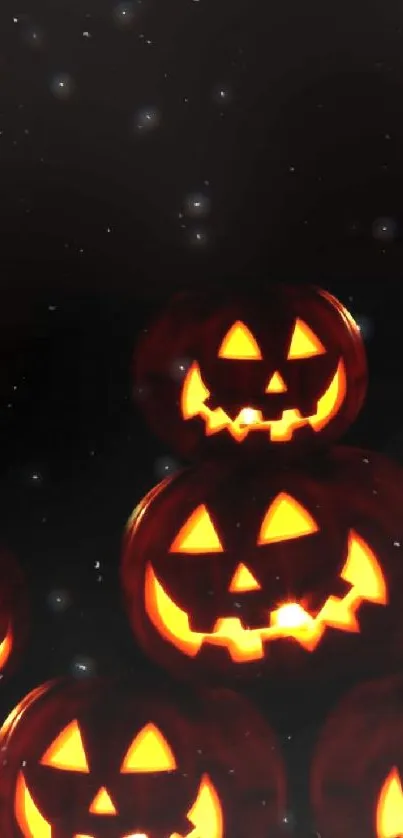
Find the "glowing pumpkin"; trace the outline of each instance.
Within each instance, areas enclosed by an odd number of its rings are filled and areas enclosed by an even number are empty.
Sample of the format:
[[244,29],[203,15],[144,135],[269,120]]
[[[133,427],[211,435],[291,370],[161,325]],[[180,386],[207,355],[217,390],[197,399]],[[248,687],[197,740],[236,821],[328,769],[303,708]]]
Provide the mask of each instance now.
[[26,592],[23,578],[20,570],[13,556],[3,550],[0,554],[0,676],[2,680],[10,672],[18,660],[20,652],[25,640],[27,615],[26,610]]
[[208,673],[242,676],[264,671],[298,678],[312,671],[318,678],[364,665],[375,666],[374,642],[379,646],[382,631],[389,630],[382,654],[395,655],[403,647],[400,615],[403,566],[396,542],[403,542],[402,499],[402,474],[391,468],[388,487],[385,481],[388,470],[381,459],[381,493],[374,494],[377,465],[368,464],[365,452],[339,448],[317,463],[306,464],[304,472],[287,468],[274,470],[262,459],[257,462],[237,458],[206,462],[162,482],[139,504],[129,522],[123,548],[121,575],[129,617],[134,633],[147,652],[164,666],[204,677]]
[[366,359],[359,329],[343,305],[328,293],[314,287],[270,286],[265,295],[207,297],[194,295],[177,298],[147,331],[139,345],[136,361],[136,391],[141,405],[155,432],[183,454],[190,455],[206,447],[220,448],[242,444],[243,449],[261,445],[265,448],[298,450],[335,440],[354,420],[362,404],[366,389]]
[[[241,837],[249,818],[255,834],[265,838],[271,818],[276,823],[283,804],[283,772],[272,735],[260,718],[245,702],[228,692],[195,697],[183,688],[168,689],[167,685],[94,680],[84,682],[64,679],[41,686],[30,693],[10,715],[0,733],[2,764],[0,779],[0,833],[3,838],[142,838],[223,838],[228,834]],[[250,783],[255,783],[258,794],[251,803]],[[247,769],[232,745],[237,742]]]
[[312,796],[318,829],[323,838],[355,838],[362,835],[366,838],[400,838],[403,834],[403,677],[397,676],[367,683],[356,688],[339,704],[328,720],[319,739],[312,769]]

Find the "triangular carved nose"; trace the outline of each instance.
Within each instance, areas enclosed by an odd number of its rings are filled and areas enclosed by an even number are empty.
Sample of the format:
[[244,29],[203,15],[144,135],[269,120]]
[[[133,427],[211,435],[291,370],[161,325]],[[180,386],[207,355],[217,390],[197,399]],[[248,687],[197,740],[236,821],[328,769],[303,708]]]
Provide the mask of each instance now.
[[250,571],[244,564],[240,563],[237,567],[230,583],[229,590],[231,593],[252,591],[253,590],[260,590],[260,586],[259,584]]
[[89,811],[91,814],[104,815],[116,815],[117,811],[106,788],[101,787],[94,798],[90,806]]
[[268,393],[282,393],[287,391],[287,387],[282,377],[278,371],[275,371],[267,384],[265,392]]

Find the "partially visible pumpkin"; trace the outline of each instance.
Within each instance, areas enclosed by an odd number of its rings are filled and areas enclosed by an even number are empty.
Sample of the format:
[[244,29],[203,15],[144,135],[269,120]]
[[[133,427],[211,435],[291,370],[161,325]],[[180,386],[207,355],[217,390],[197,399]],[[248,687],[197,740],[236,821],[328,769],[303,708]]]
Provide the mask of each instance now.
[[399,675],[361,685],[344,698],[330,716],[319,738],[312,768],[312,797],[314,813],[321,838],[400,838],[403,834],[403,678]]
[[27,605],[25,584],[21,570],[13,555],[8,551],[0,550],[0,674],[1,682],[13,669],[17,665],[26,636],[27,624]]
[[264,674],[279,679],[326,681],[341,674],[374,671],[403,654],[403,564],[402,557],[403,531],[403,473],[380,457],[353,449],[333,449],[326,457],[306,463],[304,470],[286,467],[274,469],[262,458],[254,462],[234,455],[231,459],[207,461],[160,483],[142,500],[128,524],[123,547],[121,577],[129,618],[136,637],[148,654],[163,666],[188,677],[251,678]]
[[281,450],[282,455],[303,451],[334,441],[352,424],[362,405],[366,390],[367,374],[365,352],[359,328],[345,307],[327,292],[308,286],[273,285],[263,295],[218,293],[214,295],[192,294],[178,296],[144,333],[136,354],[135,381],[138,401],[156,434],[185,456],[197,455],[205,451],[240,447],[245,451],[261,449]]
[[182,686],[147,680],[140,676],[134,681],[93,679],[82,681],[62,679],[41,686],[28,695],[9,716],[0,733],[2,764],[0,775],[0,833],[3,838],[142,838],[226,838],[244,838],[250,829],[258,838],[267,838],[271,827],[279,821],[284,805],[284,771],[273,735],[259,716],[245,701],[227,691],[195,695]]

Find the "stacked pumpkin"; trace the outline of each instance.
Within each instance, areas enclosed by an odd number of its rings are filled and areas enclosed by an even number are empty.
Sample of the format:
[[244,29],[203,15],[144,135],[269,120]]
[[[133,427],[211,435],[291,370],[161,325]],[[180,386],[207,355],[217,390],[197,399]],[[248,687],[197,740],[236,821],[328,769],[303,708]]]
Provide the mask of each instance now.
[[[366,395],[367,367],[361,332],[346,308],[328,293],[313,287],[271,286],[264,298],[247,295],[185,295],[175,299],[143,337],[136,359],[137,394],[147,419],[160,437],[195,464],[156,485],[136,508],[127,527],[122,564],[122,580],[133,633],[149,656],[174,675],[192,680],[261,683],[293,689],[314,686],[315,693],[331,681],[361,682],[364,677],[379,677],[399,668],[403,655],[403,517],[403,483],[400,469],[374,453],[333,444],[355,419]],[[386,723],[378,718],[378,773],[371,768],[368,748],[353,760],[354,733],[336,712],[337,722],[331,716],[318,743],[311,770],[312,810],[324,838],[391,838],[403,834],[403,806],[399,770],[403,755],[399,737],[382,736]],[[350,766],[361,763],[360,781],[353,770],[343,779],[342,755]],[[341,783],[349,802],[342,806],[331,784]],[[329,747],[331,734],[340,754],[336,768]],[[398,730],[403,724],[403,705],[399,714]]]
[[[360,331],[344,307],[327,293],[313,288],[271,286],[266,298],[183,296],[174,301],[144,336],[137,355],[136,387],[151,426],[180,453],[196,462],[152,489],[134,511],[125,534],[121,573],[127,608],[134,635],[148,655],[172,675],[194,681],[193,686],[170,682],[156,670],[140,680],[64,678],[41,686],[26,696],[9,716],[0,733],[0,838],[246,838],[274,838],[282,824],[287,796],[286,770],[272,730],[243,697],[218,685],[242,681],[292,688],[293,699],[301,682],[319,685],[348,673],[353,679],[384,674],[400,664],[403,651],[402,617],[403,565],[401,559],[403,490],[400,470],[375,455],[355,449],[329,447],[357,416],[366,392],[366,362]],[[311,775],[313,813],[324,838],[396,838],[403,833],[403,797],[399,773],[403,768],[403,713],[401,676],[364,686],[330,715],[317,744]],[[368,709],[363,721],[359,717],[364,701]]]
[[401,471],[372,452],[329,446],[351,424],[363,403],[367,380],[365,352],[359,328],[341,303],[319,288],[271,286],[265,297],[179,297],[144,336],[137,358],[137,387],[145,413],[153,427],[182,454],[195,456],[197,463],[156,486],[138,506],[128,524],[121,576],[134,633],[149,655],[171,671],[192,677],[250,679],[263,675],[275,680],[322,680],[351,671],[369,671],[398,661],[403,650],[403,624],[400,613],[403,565],[397,544],[403,539]]
[[[0,838],[227,838],[243,838],[250,830],[259,838],[265,838],[278,822],[285,805],[285,772],[275,739],[269,727],[245,700],[230,691],[178,689],[154,673],[141,679],[93,678],[78,681],[70,676],[39,685],[21,700],[7,718],[0,732]],[[14,597],[14,581],[8,564],[0,568],[0,670],[17,645],[19,624]]]

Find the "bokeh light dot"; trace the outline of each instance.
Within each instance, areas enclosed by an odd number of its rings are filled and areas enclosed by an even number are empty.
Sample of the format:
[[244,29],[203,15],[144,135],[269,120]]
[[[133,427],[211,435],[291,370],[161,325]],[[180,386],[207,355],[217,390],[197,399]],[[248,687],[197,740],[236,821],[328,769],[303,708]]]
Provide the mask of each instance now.
[[56,589],[58,590],[53,590],[48,594],[47,601],[49,608],[55,613],[61,613],[67,610],[71,604],[71,597],[70,593],[66,590],[60,589]]
[[211,207],[211,202],[209,197],[203,193],[193,193],[186,196],[184,204],[185,214],[190,217],[197,218],[204,217],[209,214]]
[[398,226],[396,220],[391,217],[380,217],[375,219],[372,225],[372,235],[375,240],[385,243],[393,241],[396,237],[398,230]]
[[168,456],[164,456],[160,457],[155,461],[154,470],[156,477],[160,480],[164,478],[172,475],[179,470],[179,464],[172,458]]
[[153,106],[149,106],[141,109],[137,112],[134,118],[134,128],[137,133],[148,133],[159,127],[161,120],[161,114],[157,107]]
[[91,658],[84,656],[78,656],[73,659],[70,669],[72,676],[80,679],[94,676],[96,673],[96,665],[95,661]]
[[72,77],[66,73],[57,74],[51,79],[50,86],[51,91],[55,97],[61,100],[69,99],[73,92],[74,88],[74,83]]

